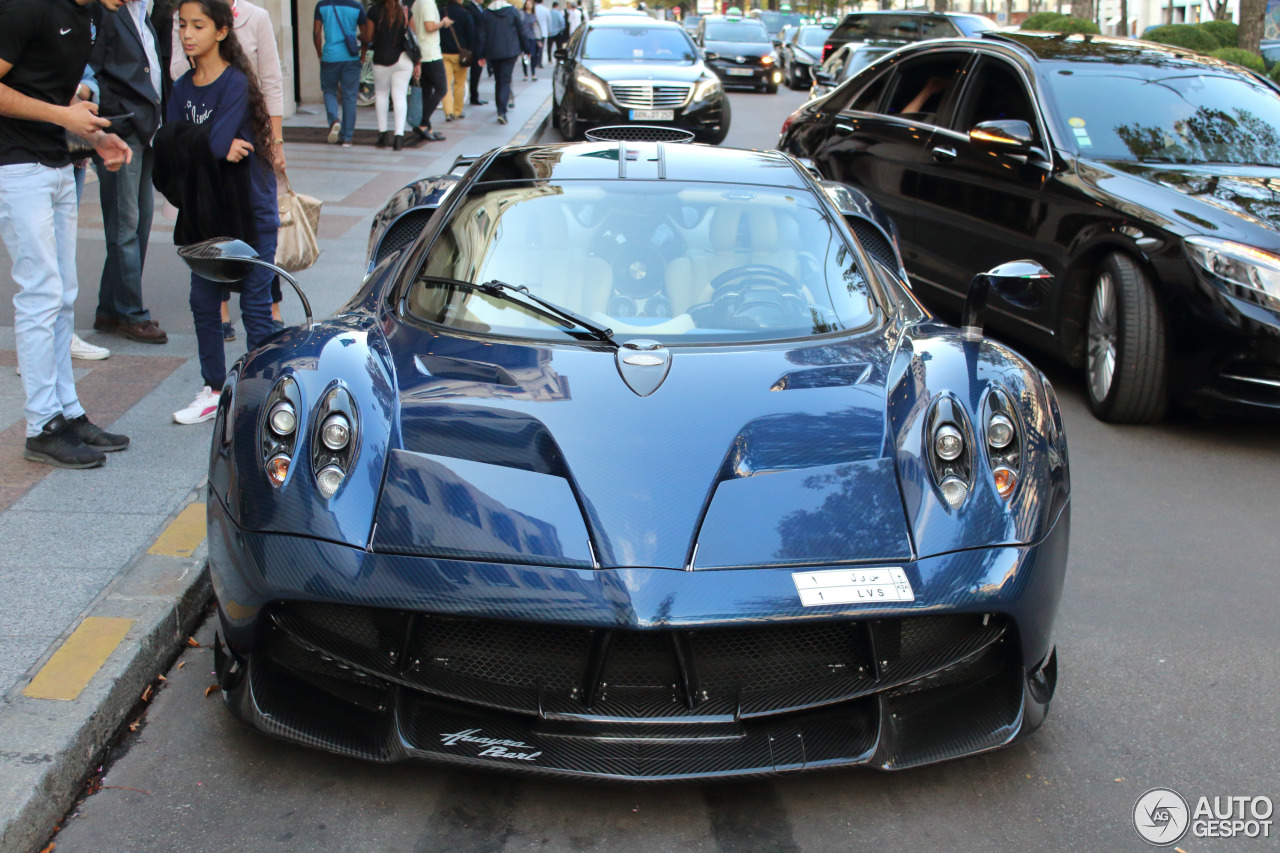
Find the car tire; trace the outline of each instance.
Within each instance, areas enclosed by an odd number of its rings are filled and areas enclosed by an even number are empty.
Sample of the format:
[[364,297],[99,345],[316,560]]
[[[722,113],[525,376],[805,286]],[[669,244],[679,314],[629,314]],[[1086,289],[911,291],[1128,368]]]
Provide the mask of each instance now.
[[707,136],[702,140],[707,144],[718,145],[723,143],[727,137],[730,129],[731,119],[731,114],[730,101],[726,95],[723,102],[721,123],[718,130]]
[[566,141],[577,141],[579,135],[576,115],[566,100],[562,101],[556,112],[557,129]]
[[771,83],[766,86],[764,90],[766,94],[777,94],[779,87],[777,83]]
[[803,83],[799,74],[794,73],[794,68],[789,69],[787,83],[789,88],[793,90],[799,90],[803,88]]
[[1121,253],[1112,253],[1105,258],[1095,271],[1089,299],[1086,323],[1086,384],[1090,408],[1100,420],[1115,423],[1152,423],[1163,419],[1168,407],[1168,341],[1164,313],[1148,277],[1133,259]]

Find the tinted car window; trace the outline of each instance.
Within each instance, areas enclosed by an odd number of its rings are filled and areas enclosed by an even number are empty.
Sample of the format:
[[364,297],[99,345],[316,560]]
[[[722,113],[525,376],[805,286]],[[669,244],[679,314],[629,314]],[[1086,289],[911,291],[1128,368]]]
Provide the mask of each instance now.
[[1280,165],[1280,97],[1271,89],[1240,74],[1203,66],[1143,65],[1084,67],[1074,62],[1070,68],[1052,68],[1045,77],[1058,107],[1053,120],[1063,138],[1074,138],[1083,157],[1158,162]]
[[853,99],[848,108],[849,110],[867,112],[877,112],[885,86],[891,75],[883,74],[865,88]]
[[928,123],[935,122],[938,110],[957,85],[968,55],[948,53],[921,57],[903,62],[899,67],[898,78],[885,113]]
[[705,39],[711,41],[749,43],[769,43],[770,39],[763,25],[756,21],[730,21],[728,22],[714,22],[707,25],[705,31]]
[[1021,78],[1015,69],[1007,63],[999,60],[985,59],[979,68],[953,127],[964,132],[981,122],[995,120],[1023,120],[1036,132],[1037,122],[1032,101]]
[[601,27],[591,29],[585,37],[582,59],[615,60],[648,60],[693,61],[695,57],[693,45],[682,31],[670,28],[648,27],[626,28]]
[[819,26],[807,26],[800,29],[794,42],[804,47],[819,47],[825,43],[827,37],[830,33],[830,30]]
[[996,23],[988,18],[969,15],[957,15],[949,18],[961,31],[965,36],[972,37],[980,33],[988,31],[995,31],[997,27]]
[[960,30],[946,18],[920,15],[896,15],[892,14],[862,15],[849,15],[832,34],[834,40],[852,40],[889,39],[905,41],[919,41],[928,39],[961,36]]
[[[569,339],[573,326],[537,309],[466,286],[496,279],[528,289],[541,297],[613,328],[621,338],[629,334],[675,342],[767,340],[807,336],[863,326],[875,316],[873,296],[847,241],[847,228],[830,218],[808,191],[734,184],[627,181],[608,182],[486,184],[470,192],[431,248],[426,264],[406,296],[405,311],[412,317],[469,331],[517,337]],[[761,266],[776,268],[782,275],[753,272],[726,281],[720,291],[713,291],[710,282],[730,271]]]

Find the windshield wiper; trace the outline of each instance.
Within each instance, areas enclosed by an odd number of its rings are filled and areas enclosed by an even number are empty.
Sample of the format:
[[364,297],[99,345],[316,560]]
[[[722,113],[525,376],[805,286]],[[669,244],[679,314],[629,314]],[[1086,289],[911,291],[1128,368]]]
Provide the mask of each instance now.
[[500,297],[527,304],[531,302],[550,315],[586,330],[597,340],[616,345],[612,329],[605,327],[567,308],[558,305],[531,292],[527,286],[517,286],[495,279],[480,284],[465,283],[486,294]]

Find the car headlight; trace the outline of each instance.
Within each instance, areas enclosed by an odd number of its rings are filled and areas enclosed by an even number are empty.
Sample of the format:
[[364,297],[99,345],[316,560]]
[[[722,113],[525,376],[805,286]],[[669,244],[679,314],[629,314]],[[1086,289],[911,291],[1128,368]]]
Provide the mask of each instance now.
[[316,426],[312,443],[312,470],[318,492],[326,500],[332,498],[339,490],[349,473],[353,470],[359,442],[358,411],[354,399],[345,387],[336,384],[329,387],[321,397],[312,419]]
[[760,58],[763,65],[768,66],[773,65],[776,61],[774,56],[770,55],[766,55]]
[[578,90],[601,101],[607,101],[609,97],[609,90],[604,81],[580,65],[575,72],[575,83]]
[[1248,298],[1253,295],[1253,301],[1265,301],[1280,308],[1280,256],[1243,244],[1211,237],[1194,236],[1186,238],[1187,249],[1192,259],[1207,272],[1246,291],[1236,294]]
[[702,78],[698,81],[693,91],[692,102],[699,102],[715,95],[722,91],[722,85],[718,77],[712,76]]

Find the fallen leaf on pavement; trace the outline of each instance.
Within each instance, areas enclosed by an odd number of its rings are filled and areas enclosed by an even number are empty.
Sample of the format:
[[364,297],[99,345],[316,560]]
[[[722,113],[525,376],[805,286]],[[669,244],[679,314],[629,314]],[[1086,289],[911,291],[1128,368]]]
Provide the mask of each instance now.
[[180,669],[184,667],[186,662],[184,661],[180,661],[177,665],[176,669],[180,670]]
[[40,853],[52,853],[57,846],[56,842],[50,842],[47,846],[40,851]]
[[207,687],[204,693],[204,695],[206,698],[219,688],[217,684],[215,684]]
[[141,701],[148,702],[153,692],[153,685],[148,685],[141,696]]
[[195,638],[189,636],[187,641],[187,645],[191,647],[198,648],[203,648],[202,644],[195,640]]

